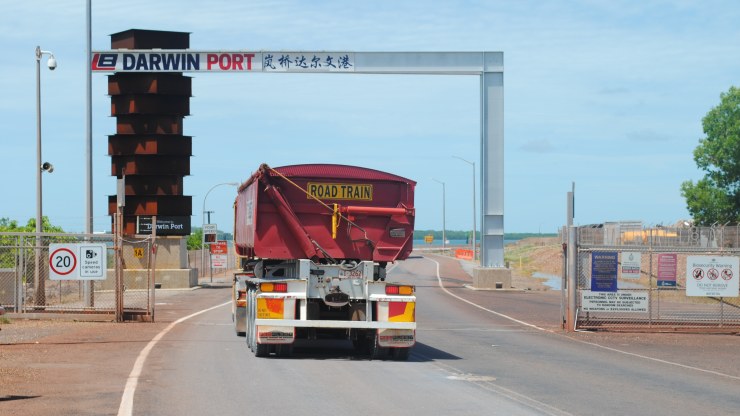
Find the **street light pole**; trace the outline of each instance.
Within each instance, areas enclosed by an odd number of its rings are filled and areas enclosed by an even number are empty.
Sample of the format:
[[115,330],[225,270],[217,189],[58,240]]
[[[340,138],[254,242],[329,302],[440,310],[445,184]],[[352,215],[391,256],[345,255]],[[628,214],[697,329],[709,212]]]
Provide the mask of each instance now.
[[472,240],[471,244],[473,255],[473,260],[477,259],[476,258],[476,241],[477,243],[476,234],[477,231],[476,224],[476,176],[475,163],[462,158],[457,156],[452,156],[471,165],[472,166],[473,174],[473,227]]
[[436,182],[440,183],[442,186],[442,203],[443,225],[443,235],[442,239],[443,245],[443,251],[447,250],[446,249],[446,227],[445,220],[446,222],[445,207],[445,200],[446,202],[445,193],[445,183],[441,181],[434,179],[432,179]]
[[[91,67],[92,55],[91,24],[91,0],[86,0],[86,63],[85,67],[86,81],[86,99],[85,144],[86,174],[85,185],[86,191],[85,214],[85,240],[89,241],[93,232],[93,174],[92,153],[93,149],[92,138],[92,71]],[[94,307],[94,281],[91,280],[83,283],[83,292],[85,305],[88,307]]]
[[[207,198],[211,191],[217,187],[224,185],[239,186],[239,182],[226,182],[224,183],[220,183],[213,186],[209,189],[205,195],[203,200],[202,219],[202,227],[201,231],[203,232],[205,223],[206,211],[206,202]],[[204,268],[205,262],[205,237],[202,233],[201,260],[201,268]]]
[[45,54],[49,55],[48,66],[53,71],[56,67],[56,61],[52,52],[41,50],[40,45],[35,48],[36,66],[36,124],[37,140],[36,163],[35,167],[37,175],[36,181],[36,264],[34,277],[35,295],[35,299],[36,307],[45,304],[45,286],[43,278],[40,274],[40,270],[43,264],[41,260],[41,233],[43,232],[42,217],[42,174],[44,170],[51,172],[53,169],[50,164],[42,163],[41,128],[41,98],[40,65],[41,57]]

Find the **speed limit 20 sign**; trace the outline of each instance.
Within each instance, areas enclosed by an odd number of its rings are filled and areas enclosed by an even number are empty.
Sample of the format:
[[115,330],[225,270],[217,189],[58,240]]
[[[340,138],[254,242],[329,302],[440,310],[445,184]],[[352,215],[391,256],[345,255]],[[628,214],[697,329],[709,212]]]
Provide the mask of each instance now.
[[107,245],[100,243],[81,243],[77,244],[49,244],[49,278],[52,280],[103,280],[106,278],[107,264]]

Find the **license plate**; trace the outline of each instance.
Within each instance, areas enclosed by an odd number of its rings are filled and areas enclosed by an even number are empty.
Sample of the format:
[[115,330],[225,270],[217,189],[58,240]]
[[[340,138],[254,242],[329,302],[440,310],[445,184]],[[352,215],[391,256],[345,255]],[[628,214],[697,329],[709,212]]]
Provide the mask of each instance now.
[[339,273],[339,277],[342,278],[362,278],[363,276],[363,270],[359,268],[358,269],[352,270],[340,270]]

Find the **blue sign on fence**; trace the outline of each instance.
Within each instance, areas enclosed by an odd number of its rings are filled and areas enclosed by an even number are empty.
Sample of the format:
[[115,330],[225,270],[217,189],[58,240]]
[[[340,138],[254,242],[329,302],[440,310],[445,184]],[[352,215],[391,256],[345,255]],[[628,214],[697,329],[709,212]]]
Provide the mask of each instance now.
[[598,292],[617,292],[618,257],[618,252],[613,252],[596,251],[592,252],[591,285],[591,291]]

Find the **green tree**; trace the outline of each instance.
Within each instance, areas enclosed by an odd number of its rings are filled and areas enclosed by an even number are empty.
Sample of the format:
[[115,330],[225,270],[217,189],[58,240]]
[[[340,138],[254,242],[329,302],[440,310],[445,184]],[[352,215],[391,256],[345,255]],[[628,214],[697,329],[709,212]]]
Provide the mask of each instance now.
[[[34,233],[36,230],[36,222],[35,218],[30,218],[25,226],[19,226],[17,221],[6,218],[0,218],[0,232],[29,233]],[[0,251],[0,268],[7,268],[14,267],[16,261],[17,249],[13,249]],[[42,220],[43,231],[53,233],[64,233],[64,230],[60,227],[52,225],[47,217],[43,215]],[[13,246],[17,245],[16,237],[6,236],[0,236],[0,246]],[[56,237],[48,241],[58,242],[75,241],[64,237]],[[28,250],[26,255],[28,259],[32,259],[34,255],[34,251]]]
[[697,225],[710,225],[716,222],[723,223],[737,223],[740,218],[740,89],[732,86],[729,91],[720,95],[720,104],[709,111],[702,121],[703,130],[706,137],[700,140],[699,144],[694,151],[694,159],[698,167],[706,172],[705,177],[696,183],[687,180],[681,184],[681,194],[686,200],[688,210]]
[[203,233],[202,228],[193,227],[191,233],[188,237],[187,242],[187,250],[198,250],[202,247]]
[[[36,231],[36,218],[30,218],[25,226],[19,226],[16,220],[11,220],[7,218],[0,218],[0,232],[25,232],[32,233]],[[61,227],[52,225],[48,217],[43,215],[42,220],[42,227],[44,232],[63,233],[64,231]]]

